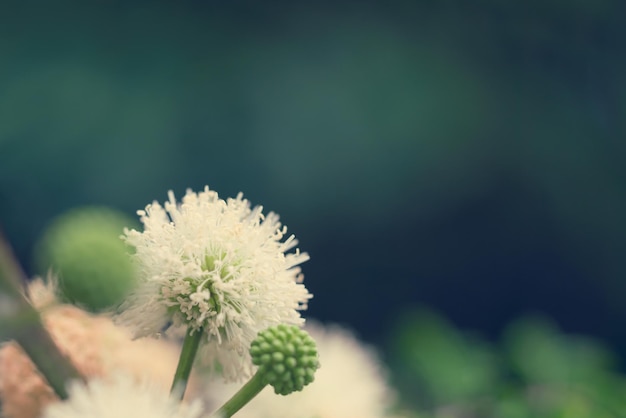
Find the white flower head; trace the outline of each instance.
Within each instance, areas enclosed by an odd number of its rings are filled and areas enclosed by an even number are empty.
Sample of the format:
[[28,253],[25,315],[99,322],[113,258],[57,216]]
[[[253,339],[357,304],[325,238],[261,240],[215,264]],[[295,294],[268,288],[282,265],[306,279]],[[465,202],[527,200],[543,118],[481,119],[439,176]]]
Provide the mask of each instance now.
[[123,239],[135,248],[134,256],[139,266],[140,284],[121,306],[118,321],[134,328],[137,336],[157,336],[171,323],[173,331],[204,332],[207,337],[201,347],[202,358],[210,365],[219,365],[226,380],[240,380],[248,377],[253,370],[248,350],[251,342],[259,331],[280,323],[303,325],[299,311],[305,309],[311,296],[302,283],[303,277],[298,266],[310,257],[296,249],[297,241],[293,235],[283,240],[286,230],[275,213],[263,215],[261,206],[252,208],[241,193],[235,198],[223,200],[207,186],[200,194],[189,190],[178,204],[173,193],[169,191],[169,201],[162,206],[155,202],[138,212],[145,231],[126,230]]
[[172,397],[165,391],[144,381],[139,383],[124,374],[117,374],[108,380],[100,379],[93,379],[86,383],[75,381],[69,385],[69,400],[62,402],[53,403],[44,410],[42,418],[199,418],[202,413],[202,408],[198,400],[188,404],[182,404]]

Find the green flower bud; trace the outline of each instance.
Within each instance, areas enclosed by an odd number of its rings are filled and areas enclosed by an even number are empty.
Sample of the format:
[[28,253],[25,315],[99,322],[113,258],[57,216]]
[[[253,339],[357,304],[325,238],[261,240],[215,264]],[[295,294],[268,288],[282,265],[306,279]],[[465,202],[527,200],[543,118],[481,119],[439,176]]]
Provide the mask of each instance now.
[[319,367],[317,348],[314,340],[307,332],[296,326],[278,325],[269,328],[259,333],[251,345],[250,352],[253,364],[258,366],[257,373],[263,377],[264,383],[273,386],[276,394],[286,395],[295,391],[301,391],[303,387],[314,380],[314,373]]
[[135,226],[134,221],[123,214],[107,208],[89,207],[75,209],[56,219],[45,232],[36,249],[36,263],[42,273],[50,269],[58,275],[60,296],[64,301],[76,304],[92,312],[98,312],[120,303],[135,284],[135,272],[125,244],[120,238],[125,226]]

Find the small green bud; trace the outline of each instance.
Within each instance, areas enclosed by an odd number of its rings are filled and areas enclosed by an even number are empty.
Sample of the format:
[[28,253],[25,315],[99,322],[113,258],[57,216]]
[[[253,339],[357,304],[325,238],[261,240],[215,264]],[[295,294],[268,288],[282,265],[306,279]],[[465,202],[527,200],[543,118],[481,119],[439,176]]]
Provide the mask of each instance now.
[[90,207],[75,209],[57,218],[45,232],[36,249],[36,262],[42,273],[49,269],[58,274],[60,297],[65,301],[76,304],[88,310],[95,312],[101,311],[121,302],[135,283],[135,272],[125,244],[120,238],[125,226],[134,226],[135,222],[123,214],[108,208]]
[[307,332],[296,326],[278,325],[269,328],[259,333],[251,345],[250,352],[253,364],[258,365],[258,373],[264,378],[264,383],[272,385],[277,394],[286,395],[295,391],[300,391],[308,384],[314,380],[314,373],[319,367],[317,349],[314,341]]

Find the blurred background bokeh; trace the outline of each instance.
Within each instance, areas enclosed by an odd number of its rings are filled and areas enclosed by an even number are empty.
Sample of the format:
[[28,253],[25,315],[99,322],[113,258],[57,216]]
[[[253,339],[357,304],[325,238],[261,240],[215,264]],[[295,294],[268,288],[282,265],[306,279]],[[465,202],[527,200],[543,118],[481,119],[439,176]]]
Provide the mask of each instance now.
[[542,315],[566,333],[583,334],[604,341],[622,359],[626,354],[626,4],[621,0],[465,1],[316,2],[114,1],[81,2],[5,1],[0,6],[0,224],[29,274],[35,274],[33,250],[36,241],[50,220],[75,206],[104,205],[132,214],[153,200],[164,201],[169,188],[181,197],[187,187],[197,190],[207,184],[225,197],[241,192],[254,203],[278,212],[312,258],[304,266],[306,285],[315,296],[306,315],[351,326],[365,340],[385,347],[398,320],[425,306],[450,321],[450,327],[477,332],[487,341],[499,341],[510,323],[528,314]]

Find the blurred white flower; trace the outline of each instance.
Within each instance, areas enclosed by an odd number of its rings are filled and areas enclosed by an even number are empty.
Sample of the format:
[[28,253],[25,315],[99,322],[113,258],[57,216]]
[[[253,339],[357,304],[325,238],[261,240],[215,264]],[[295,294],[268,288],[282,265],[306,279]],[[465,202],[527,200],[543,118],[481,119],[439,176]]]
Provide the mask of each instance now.
[[[237,418],[377,418],[390,417],[389,412],[395,400],[394,393],[387,383],[385,370],[372,348],[363,345],[347,330],[338,326],[323,327],[308,320],[305,328],[316,342],[321,366],[315,376],[315,380],[300,392],[295,392],[285,396],[276,395],[271,387],[267,387],[237,414]],[[221,385],[216,382],[207,391],[208,401],[215,410],[239,389],[234,385]]]
[[273,325],[282,323],[300,325],[304,322],[298,311],[306,308],[310,295],[302,283],[303,277],[298,266],[309,258],[307,254],[296,251],[287,253],[298,244],[293,235],[282,241],[287,229],[278,221],[279,216],[271,212],[264,217],[261,206],[251,208],[250,203],[239,194],[236,198],[220,199],[217,193],[206,188],[198,194],[189,189],[179,205],[171,191],[164,207],[155,202],[139,213],[145,231],[125,230],[124,240],[135,248],[134,256],[139,266],[139,286],[121,306],[117,321],[133,328],[137,336],[157,336],[169,325],[174,332],[205,332],[207,337],[200,349],[202,359],[211,366],[217,364],[226,380],[234,381],[250,377],[252,365],[248,349],[257,332]]
[[110,379],[93,379],[86,383],[73,381],[69,386],[69,399],[63,402],[53,403],[44,410],[42,418],[198,418],[202,413],[202,408],[199,401],[188,404],[181,403],[169,396],[168,392],[158,387],[149,385],[146,381],[138,383],[131,378],[124,375],[117,375]]

